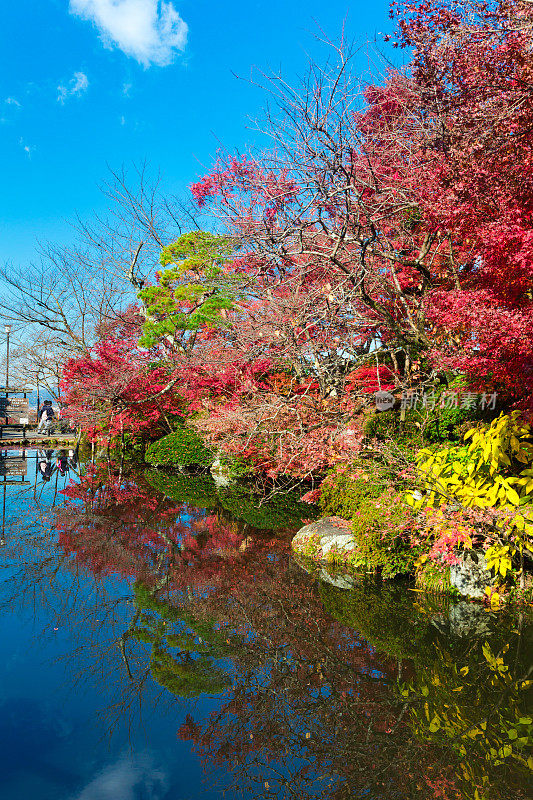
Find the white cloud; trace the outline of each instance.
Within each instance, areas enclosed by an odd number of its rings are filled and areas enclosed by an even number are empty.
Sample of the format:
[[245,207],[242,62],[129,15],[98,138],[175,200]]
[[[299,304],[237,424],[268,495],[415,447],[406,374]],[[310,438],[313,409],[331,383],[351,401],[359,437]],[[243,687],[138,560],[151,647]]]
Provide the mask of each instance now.
[[28,156],[27,157],[31,159],[32,153],[35,151],[36,147],[34,146],[29,145],[25,142],[23,138],[20,138],[19,143],[22,148],[26,154]]
[[21,103],[13,97],[9,97],[4,100],[6,104],[15,106],[19,108],[21,107]]
[[115,46],[147,67],[151,64],[162,66],[170,64],[178,51],[184,51],[187,41],[188,27],[171,2],[164,0],[70,0],[70,12],[85,19],[92,21],[99,31],[105,44],[109,46]]
[[79,97],[87,90],[89,83],[87,76],[82,72],[75,72],[73,78],[69,81],[68,85],[58,85],[58,102],[63,103],[70,97]]

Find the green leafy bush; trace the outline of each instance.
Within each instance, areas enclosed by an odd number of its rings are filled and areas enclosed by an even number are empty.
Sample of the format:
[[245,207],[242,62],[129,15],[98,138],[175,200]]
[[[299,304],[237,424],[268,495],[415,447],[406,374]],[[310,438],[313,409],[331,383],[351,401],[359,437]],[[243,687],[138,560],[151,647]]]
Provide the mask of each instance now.
[[366,498],[354,514],[352,521],[352,530],[357,543],[361,564],[368,571],[378,571],[383,578],[392,578],[402,574],[410,574],[414,572],[416,562],[420,554],[419,548],[410,546],[407,536],[405,532],[410,523],[410,513],[397,493],[389,489],[381,498]]
[[214,453],[206,446],[197,432],[191,428],[181,427],[172,433],[148,445],[146,449],[145,459],[147,463],[159,466],[199,466],[208,467],[214,462]]
[[400,431],[400,414],[399,410],[392,409],[387,411],[375,412],[367,415],[364,420],[362,426],[363,433],[368,437],[381,439],[392,438],[397,438]]
[[384,476],[378,474],[373,464],[369,463],[367,468],[352,467],[347,469],[343,468],[329,474],[321,484],[319,506],[321,510],[328,515],[339,516],[345,519],[352,519],[354,515],[360,508],[362,503],[370,498],[380,498],[387,489],[388,483]]
[[450,570],[449,566],[436,562],[426,561],[416,567],[416,585],[427,592],[446,593],[451,592]]
[[255,474],[256,470],[253,464],[251,464],[249,460],[242,459],[235,456],[220,453],[218,457],[220,474],[222,474],[231,480],[243,480]]
[[405,532],[410,524],[411,514],[399,495],[392,487],[385,468],[374,462],[368,462],[364,468],[341,469],[327,476],[321,486],[320,508],[325,514],[339,516],[352,522],[352,530],[359,550],[352,566],[361,567],[368,571],[379,571],[384,578],[392,578],[399,574],[412,573],[419,554],[418,549],[410,547]]

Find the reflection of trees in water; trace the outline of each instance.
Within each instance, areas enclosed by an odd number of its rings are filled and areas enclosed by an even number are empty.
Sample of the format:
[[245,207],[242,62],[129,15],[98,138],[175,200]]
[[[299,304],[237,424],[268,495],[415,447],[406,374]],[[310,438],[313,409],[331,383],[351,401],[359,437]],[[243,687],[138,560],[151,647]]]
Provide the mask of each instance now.
[[228,558],[246,549],[251,540],[247,537],[256,530],[244,521],[234,519],[223,507],[216,507],[209,512],[190,503],[174,501],[140,478],[111,478],[102,467],[93,469],[66,493],[72,502],[56,515],[55,526],[59,536],[59,546],[79,564],[87,568],[94,574],[116,574],[135,578],[143,575],[145,580],[159,582],[162,576],[172,579],[172,586],[182,588],[204,584],[210,588],[224,572],[224,565]]
[[399,689],[409,703],[409,716],[414,732],[420,740],[451,747],[457,755],[459,782],[464,800],[487,800],[510,797],[517,798],[530,796],[533,788],[533,666],[530,659],[533,648],[533,626],[522,630],[504,620],[498,622],[498,629],[487,632],[484,636],[462,637],[453,641],[437,639],[425,659],[416,659],[416,678]]
[[128,629],[126,638],[131,638],[150,646],[150,671],[155,681],[178,697],[197,697],[203,694],[219,694],[227,688],[230,682],[227,672],[216,661],[229,656],[233,649],[216,627],[214,621],[207,619],[200,620],[194,613],[194,605],[188,601],[180,607],[157,599],[157,589],[150,589],[139,581],[135,585],[135,605],[138,610],[132,626]]
[[533,704],[533,619],[521,613],[494,614],[486,612],[482,606],[464,601],[454,602],[447,598],[422,595],[417,603],[401,587],[392,583],[379,586],[362,582],[350,592],[340,592],[327,585],[320,586],[323,602],[335,618],[353,627],[381,652],[403,659],[407,658],[414,669],[398,683],[397,693],[405,703],[406,719],[417,739],[446,749],[457,762],[456,789],[461,800],[503,800],[528,797],[532,786]]
[[216,616],[228,630],[248,630],[251,634],[234,658],[237,678],[231,696],[213,716],[207,726],[201,727],[190,716],[180,730],[181,737],[191,739],[207,763],[222,764],[233,774],[235,785],[245,790],[245,796],[322,797],[426,798],[428,775],[441,780],[442,769],[432,748],[411,739],[404,718],[404,706],[391,691],[397,676],[397,665],[358,639],[350,629],[330,619],[315,588],[288,557],[279,556],[249,592],[239,592],[228,605],[222,598],[210,596],[198,602],[205,612]]
[[425,756],[425,771],[420,769],[420,751],[432,750],[426,746],[404,747],[405,724],[401,705],[386,684],[396,679],[396,663],[378,657],[373,649],[361,643],[348,628],[330,619],[308,577],[293,565],[286,542],[276,545],[215,508],[206,514],[156,493],[141,481],[117,486],[80,486],[75,498],[93,518],[88,522],[79,509],[69,508],[59,516],[60,543],[76,561],[98,572],[115,572],[138,577],[134,589],[135,612],[118,641],[132,689],[115,704],[113,715],[124,714],[130,696],[146,685],[147,673],[176,696],[193,697],[203,693],[222,693],[219,709],[203,730],[191,715],[180,729],[180,737],[192,739],[206,763],[223,764],[232,783],[252,797],[276,793],[285,797],[362,796],[371,791],[375,797],[423,797],[426,771],[440,773]]
[[[523,621],[521,629],[499,622],[464,633],[450,627],[451,611],[445,604],[417,602],[418,595],[397,586],[358,585],[351,593],[316,583],[293,563],[285,540],[275,542],[213,505],[209,513],[171,499],[139,479],[103,480],[102,475],[89,474],[54,518],[60,546],[55,548],[47,531],[28,548],[34,560],[25,562],[33,589],[76,625],[81,642],[71,656],[83,665],[76,679],[82,682],[90,676],[114,686],[115,699],[105,711],[109,730],[126,720],[135,725],[144,698],[175,716],[180,738],[190,740],[207,767],[224,765],[228,784],[243,791],[245,797],[419,799],[436,797],[474,800],[476,785],[490,779],[495,789],[489,800],[527,797],[524,776],[515,760],[514,778],[486,758],[485,740],[495,749],[494,726],[515,725],[524,717],[524,695],[490,683],[494,673],[480,652],[486,639],[496,659],[504,639],[511,640],[504,673],[515,680],[525,675],[532,628]],[[196,719],[189,703],[201,694],[219,695],[221,701],[209,721]],[[134,580],[133,592],[126,583],[113,595],[102,576],[112,574]],[[490,720],[486,735],[468,736],[459,726],[480,724],[479,711]],[[80,579],[89,571],[95,575],[92,593],[87,592]],[[65,565],[69,566],[70,583],[65,586]],[[183,698],[190,712],[183,721]],[[436,732],[435,715],[443,720]]]
[[[223,592],[227,567],[237,555],[242,565],[248,558],[253,528],[247,523],[231,520],[223,509],[210,514],[189,504],[175,502],[141,480],[112,479],[106,469],[88,470],[78,485],[69,488],[67,504],[51,516],[44,510],[15,526],[9,553],[18,566],[5,590],[6,603],[40,606],[51,613],[58,628],[67,624],[76,643],[68,659],[84,663],[79,675],[70,669],[73,683],[94,679],[117,687],[115,702],[107,709],[110,728],[114,728],[124,716],[134,717],[140,710],[140,701],[148,686],[153,690],[152,678],[165,689],[157,700],[171,698],[166,689],[186,697],[223,691],[229,681],[228,674],[218,663],[228,657],[228,643],[215,641],[214,622],[196,621],[190,613],[196,593],[218,584]],[[134,594],[125,582],[110,584],[108,575],[137,580]],[[160,598],[173,593],[173,605],[161,603]],[[86,574],[94,576],[91,591],[87,593]],[[157,627],[164,622],[168,635],[160,636]],[[266,542],[259,540],[256,546],[263,551]],[[162,613],[173,619],[158,619]]]

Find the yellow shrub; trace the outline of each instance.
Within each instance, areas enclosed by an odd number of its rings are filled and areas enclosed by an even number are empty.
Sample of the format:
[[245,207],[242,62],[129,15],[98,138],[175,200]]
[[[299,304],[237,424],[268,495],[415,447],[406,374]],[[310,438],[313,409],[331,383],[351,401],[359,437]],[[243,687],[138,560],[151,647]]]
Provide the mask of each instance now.
[[507,415],[502,414],[490,424],[472,429],[465,434],[463,445],[421,450],[417,456],[417,466],[422,485],[421,491],[406,495],[406,502],[416,509],[435,508],[450,504],[458,504],[464,508],[499,509],[508,512],[507,520],[495,537],[496,541],[486,552],[487,563],[503,578],[511,566],[511,557],[533,541],[533,516],[529,507],[533,505],[533,432],[531,426],[520,419],[519,411]]

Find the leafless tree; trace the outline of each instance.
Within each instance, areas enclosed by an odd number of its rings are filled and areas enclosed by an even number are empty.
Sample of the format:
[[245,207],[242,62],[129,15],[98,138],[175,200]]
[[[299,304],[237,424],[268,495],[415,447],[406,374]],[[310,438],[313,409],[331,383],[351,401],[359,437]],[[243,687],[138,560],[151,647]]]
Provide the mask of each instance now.
[[87,352],[109,326],[121,320],[126,310],[137,302],[137,293],[157,267],[160,249],[180,235],[184,226],[196,225],[189,210],[176,198],[164,197],[159,176],[151,177],[147,165],[143,164],[129,172],[125,168],[111,173],[110,178],[101,188],[108,203],[108,211],[87,221],[77,217],[73,223],[74,241],[66,246],[43,242],[38,249],[38,258],[34,263],[17,266],[9,263],[0,268],[0,276],[5,288],[0,300],[0,315],[13,325],[13,365],[22,379],[32,383],[39,382],[55,392],[61,366],[68,357]]

